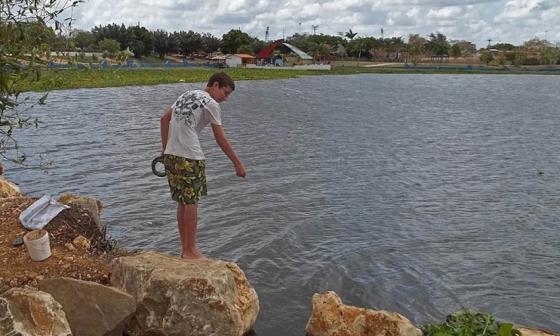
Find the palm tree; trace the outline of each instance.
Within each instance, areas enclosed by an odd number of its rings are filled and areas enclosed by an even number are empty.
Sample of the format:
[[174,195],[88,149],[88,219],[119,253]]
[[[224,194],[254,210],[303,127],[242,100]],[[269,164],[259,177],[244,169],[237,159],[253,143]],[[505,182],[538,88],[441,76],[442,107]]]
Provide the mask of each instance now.
[[345,33],[345,36],[351,40],[353,40],[353,38],[358,34],[351,31],[353,30],[349,29],[349,31]]
[[398,62],[400,58],[400,52],[405,46],[405,44],[402,38],[403,37],[392,37],[390,41],[390,46],[391,48],[395,53],[394,61],[396,61]]

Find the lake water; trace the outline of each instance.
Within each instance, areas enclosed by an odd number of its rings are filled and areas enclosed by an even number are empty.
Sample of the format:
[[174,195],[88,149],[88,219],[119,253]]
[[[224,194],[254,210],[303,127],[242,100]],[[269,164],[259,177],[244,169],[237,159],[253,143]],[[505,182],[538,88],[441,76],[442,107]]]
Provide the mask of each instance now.
[[[235,261],[241,266],[259,294],[261,309],[255,330],[259,336],[302,335],[310,314],[312,293],[335,290],[347,304],[400,312],[418,324],[439,320],[462,307],[490,312],[505,320],[560,331],[560,76],[426,75],[357,75],[310,77],[288,80],[238,82],[237,90],[224,105],[224,127],[248,171],[246,180],[236,177],[233,167],[212,139],[211,129],[204,130],[203,147],[207,151],[209,195],[199,203],[199,242],[201,250],[211,257]],[[153,86],[59,91],[50,93],[47,105],[34,108],[45,123],[40,129],[23,132],[27,154],[45,153],[56,165],[47,175],[38,169],[8,167],[7,177],[20,183],[24,191],[34,196],[67,192],[100,197],[104,204],[102,217],[111,235],[128,248],[179,253],[174,204],[169,195],[166,180],[152,175],[149,162],[159,153],[159,117],[183,90],[204,86],[200,83]]]

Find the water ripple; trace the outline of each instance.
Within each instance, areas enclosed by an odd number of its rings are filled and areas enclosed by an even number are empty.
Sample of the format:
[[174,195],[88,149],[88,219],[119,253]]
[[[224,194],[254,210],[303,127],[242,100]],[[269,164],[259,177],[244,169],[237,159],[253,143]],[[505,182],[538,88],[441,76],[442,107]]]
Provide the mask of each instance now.
[[[232,166],[206,130],[201,143],[207,152],[209,195],[200,204],[199,241],[202,249],[212,256],[239,262],[258,291],[262,306],[256,329],[259,335],[302,335],[310,310],[311,294],[335,289],[348,304],[402,312],[418,324],[442,318],[462,306],[493,312],[500,318],[547,329],[560,330],[560,234],[558,138],[556,134],[560,124],[559,76],[358,75],[335,77],[313,77],[288,80],[240,82],[235,94],[223,105],[225,130],[247,166],[248,176],[244,181],[236,177]],[[43,153],[55,160],[55,169],[48,174],[31,168],[8,167],[7,175],[32,194],[72,192],[100,197],[104,202],[103,219],[112,235],[128,248],[178,252],[175,206],[169,196],[165,180],[151,175],[149,164],[159,151],[159,116],[182,91],[202,84],[185,84],[51,92],[47,105],[34,110],[46,122],[39,129],[21,132],[27,154]]]

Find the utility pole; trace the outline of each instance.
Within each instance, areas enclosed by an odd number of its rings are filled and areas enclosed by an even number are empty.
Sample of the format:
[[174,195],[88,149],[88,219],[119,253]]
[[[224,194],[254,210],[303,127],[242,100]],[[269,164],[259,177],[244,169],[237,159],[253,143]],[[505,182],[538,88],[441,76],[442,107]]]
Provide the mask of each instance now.
[[381,28],[381,38],[383,41],[384,37],[384,30],[382,26]]
[[314,32],[314,35],[316,35],[316,31],[319,27],[319,25],[312,25],[312,28]]
[[266,27],[265,36],[265,42],[268,42],[269,36],[269,26]]
[[298,24],[299,28],[298,26],[298,34],[302,35],[301,34],[301,27],[302,23],[300,21]]

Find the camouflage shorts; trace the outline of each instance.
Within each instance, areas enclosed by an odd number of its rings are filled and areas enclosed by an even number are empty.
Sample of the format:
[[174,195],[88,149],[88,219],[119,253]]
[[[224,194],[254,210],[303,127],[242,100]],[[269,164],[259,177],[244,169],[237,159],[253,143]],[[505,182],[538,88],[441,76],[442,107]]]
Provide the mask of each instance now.
[[163,160],[167,177],[171,192],[172,199],[180,203],[187,204],[193,204],[197,203],[200,197],[207,195],[207,191],[205,171],[205,160],[193,160],[173,155],[165,154]]

